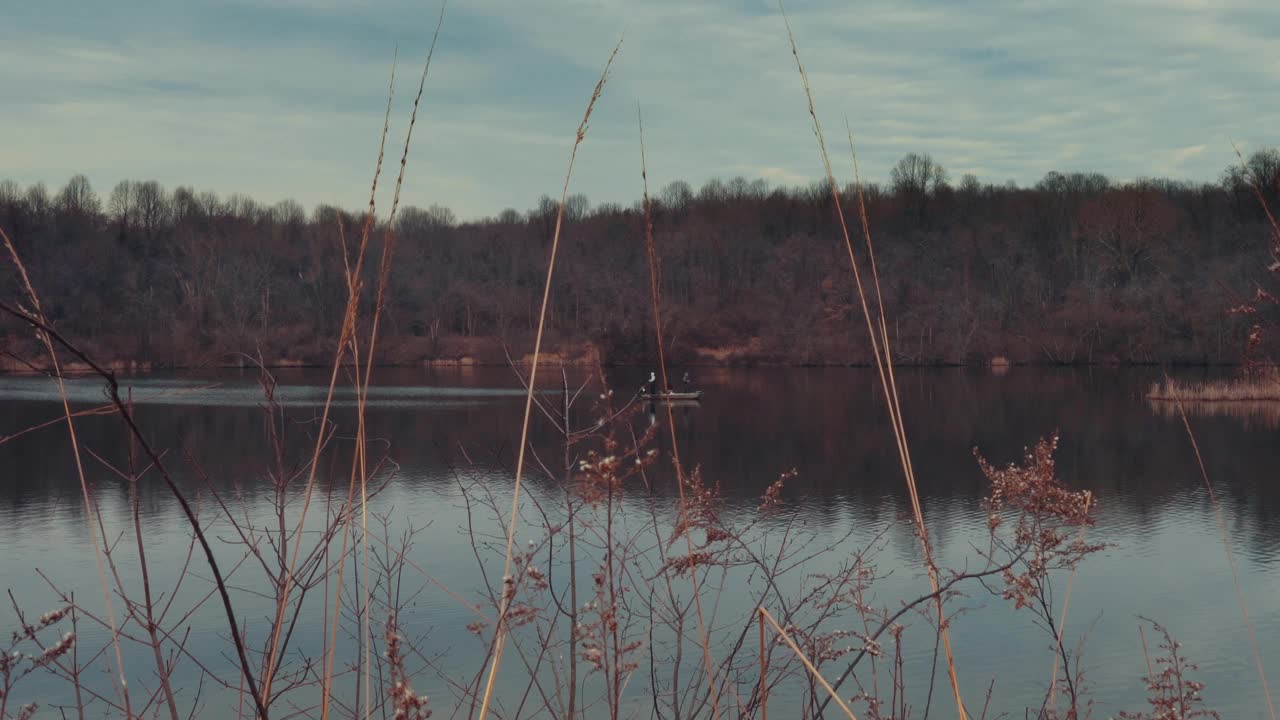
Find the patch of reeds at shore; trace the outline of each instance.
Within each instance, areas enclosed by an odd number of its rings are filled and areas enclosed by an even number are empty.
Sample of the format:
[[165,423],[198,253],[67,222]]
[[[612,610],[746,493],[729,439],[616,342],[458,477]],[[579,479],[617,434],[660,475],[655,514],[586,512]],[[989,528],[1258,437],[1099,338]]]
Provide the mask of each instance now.
[[1187,382],[1167,378],[1162,382],[1153,383],[1147,395],[1148,400],[1159,401],[1178,401],[1202,403],[1233,402],[1280,402],[1280,368],[1270,368],[1234,378],[1199,382]]

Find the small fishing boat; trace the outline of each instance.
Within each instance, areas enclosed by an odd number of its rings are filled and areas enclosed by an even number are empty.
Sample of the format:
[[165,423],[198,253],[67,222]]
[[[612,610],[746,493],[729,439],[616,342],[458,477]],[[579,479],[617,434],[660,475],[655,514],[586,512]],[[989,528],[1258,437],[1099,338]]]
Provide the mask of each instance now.
[[700,401],[703,391],[694,391],[684,392],[672,391],[668,392],[649,393],[647,392],[641,394],[641,398],[645,400],[678,401]]

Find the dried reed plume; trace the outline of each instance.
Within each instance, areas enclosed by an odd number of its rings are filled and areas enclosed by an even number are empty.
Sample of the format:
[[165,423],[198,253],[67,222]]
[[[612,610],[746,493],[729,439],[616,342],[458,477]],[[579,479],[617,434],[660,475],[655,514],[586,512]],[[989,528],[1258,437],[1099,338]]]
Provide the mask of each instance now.
[[[655,336],[663,392],[670,392],[670,386],[666,359],[661,315],[660,262],[654,241],[651,202],[648,190],[642,115],[637,107],[642,170],[645,243],[649,272]],[[719,699],[717,694],[708,636],[703,610],[697,569],[695,564],[689,570],[705,669],[708,679],[708,690],[711,698],[713,718],[719,718]],[[679,508],[679,525],[688,526],[688,506],[685,495],[686,478],[680,458],[673,404],[666,401],[667,426],[670,434],[672,461],[677,477]],[[684,532],[689,559],[696,556],[691,533]]]
[[[358,397],[357,428],[357,452],[353,459],[352,488],[358,471],[361,482],[362,524],[364,528],[366,591],[369,586],[367,580],[367,471],[364,422],[369,376],[377,334],[379,314],[382,308],[392,247],[390,240],[384,243],[373,323],[370,334],[368,356],[363,385],[360,380],[360,363],[356,333],[356,324],[362,292],[361,278],[376,211],[376,193],[384,159],[394,90],[395,64],[393,59],[387,102],[368,208],[361,231],[355,265],[351,266],[344,243],[343,257],[347,280],[348,298],[338,343],[335,349],[329,384],[320,419],[321,432],[317,436],[308,473],[303,503],[295,531],[295,541],[288,570],[282,579],[270,643],[264,666],[262,695],[268,699],[279,659],[279,642],[289,598],[293,585],[303,537],[302,531],[313,493],[320,456],[327,438],[323,429],[327,424],[339,371],[349,349],[356,374]],[[406,136],[387,234],[391,235],[391,227],[407,162],[407,157],[418,108],[443,19],[446,3],[442,3],[439,18],[420,80]],[[332,629],[328,638],[322,685],[321,718],[327,718],[331,693],[338,613],[335,612]],[[362,611],[362,642],[368,655],[368,601]],[[340,565],[336,593],[340,598],[344,565]],[[366,703],[370,695],[371,680],[366,671]],[[343,550],[345,554],[347,534],[343,533]]]
[[[372,696],[372,664],[369,660],[371,634],[369,624],[370,591],[367,490],[368,478],[366,452],[367,438],[364,420],[381,316],[384,308],[395,239],[394,225],[407,165],[407,160],[419,107],[447,6],[447,0],[443,0],[413,104],[402,152],[391,207],[386,223],[375,300],[375,305],[370,331],[363,385],[359,387],[357,441],[357,450],[360,464],[361,510],[364,584],[366,595],[362,604],[362,644],[364,648],[365,717],[370,717]],[[393,92],[395,63],[393,58],[392,78],[388,96],[388,109]],[[341,576],[340,572],[337,594],[341,593]],[[370,217],[374,208],[371,195]],[[384,142],[387,118],[384,118]],[[378,164],[381,164],[382,147]]]
[[384,638],[386,648],[385,653],[390,676],[390,686],[388,691],[393,708],[392,720],[425,720],[432,715],[427,696],[419,695],[412,689],[405,667],[404,653],[401,647],[402,641],[394,614],[387,619]]
[[[391,85],[371,188],[369,207],[362,230],[354,269],[350,264],[344,239],[343,257],[348,296],[331,366],[330,377],[319,419],[321,431],[317,433],[307,475],[301,508],[294,532],[294,543],[288,568],[282,577],[272,627],[272,633],[263,665],[262,696],[269,698],[279,659],[279,645],[289,599],[296,581],[297,564],[301,553],[304,525],[311,503],[322,453],[327,441],[326,431],[339,372],[355,333],[360,299],[359,279],[362,274],[367,246],[374,219],[376,190],[382,167],[386,139],[389,129],[392,87]],[[322,706],[326,707],[329,689],[325,688]],[[390,82],[394,83],[394,66]],[[340,234],[344,231],[339,224]]]
[[[1145,681],[1148,692],[1149,713],[1132,713],[1121,711],[1118,716],[1123,720],[1192,720],[1197,718],[1219,720],[1220,716],[1217,712],[1203,707],[1204,701],[1201,695],[1204,684],[1189,677],[1190,672],[1198,669],[1197,665],[1188,661],[1182,651],[1182,644],[1176,641],[1168,630],[1156,622],[1142,618],[1146,622],[1150,623],[1154,630],[1162,635],[1163,641],[1158,647],[1166,652],[1155,659],[1155,665],[1161,669],[1157,673],[1148,656],[1148,672]],[[1146,647],[1145,635],[1142,635],[1144,652]]]
[[[612,64],[622,44],[621,37],[610,54],[591,96],[587,107],[576,133],[563,186],[552,238],[529,376],[513,485],[513,494],[508,530],[504,566],[504,578],[510,575],[513,547],[518,514],[520,493],[527,443],[546,317],[568,190],[578,149],[586,137],[591,115],[605,87]],[[505,646],[507,613],[510,599],[504,591],[499,610],[490,666],[478,718],[484,718],[487,712]]]
[[[934,561],[920,502],[900,407],[886,322],[874,252],[861,184],[857,185],[861,224],[871,266],[877,302],[877,317],[873,318],[862,282],[861,273],[853,247],[820,122],[817,115],[811,89],[783,3],[779,0],[779,6],[808,104],[808,110],[819,147],[821,158],[854,277],[855,284],[886,403],[914,515],[916,530],[921,542],[925,565],[933,592],[936,596],[936,618],[947,662],[949,678],[959,718],[966,720],[967,716],[959,685],[939,586],[938,569]],[[837,689],[847,676],[847,671],[834,683]]]

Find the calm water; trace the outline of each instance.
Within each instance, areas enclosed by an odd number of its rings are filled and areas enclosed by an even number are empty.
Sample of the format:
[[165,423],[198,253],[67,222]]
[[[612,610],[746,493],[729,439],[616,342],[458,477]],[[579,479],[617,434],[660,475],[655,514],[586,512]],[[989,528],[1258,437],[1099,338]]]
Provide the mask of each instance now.
[[[1111,545],[1085,562],[1075,581],[1066,636],[1074,644],[1087,629],[1083,660],[1099,717],[1142,708],[1144,667],[1137,615],[1154,618],[1175,632],[1207,686],[1204,695],[1227,718],[1262,718],[1265,708],[1215,518],[1180,419],[1151,408],[1141,396],[1159,370],[1044,370],[1015,368],[1005,376],[974,370],[910,370],[900,373],[902,402],[927,522],[943,563],[961,568],[985,533],[984,480],[972,457],[974,446],[997,464],[1020,459],[1023,447],[1056,429],[1060,431],[1059,473],[1071,486],[1092,489],[1100,504],[1093,539]],[[813,559],[795,575],[797,585],[878,537],[876,604],[889,606],[927,591],[916,541],[904,519],[909,507],[874,373],[866,370],[697,370],[693,372],[706,400],[674,410],[683,459],[721,487],[725,516],[747,522],[763,490],[789,467],[800,473],[786,489],[786,514],[817,546],[840,540],[840,552]],[[482,487],[507,503],[524,395],[509,370],[457,371],[382,370],[368,412],[369,435],[387,447],[396,469],[370,508],[396,526],[419,528],[411,558],[442,584],[476,602],[484,587],[465,527],[467,514],[460,486]],[[58,604],[36,570],[92,608],[102,602],[65,428],[55,424],[0,445],[0,584],[36,613]],[[143,428],[192,495],[208,485],[240,500],[260,525],[272,519],[264,477],[270,462],[258,388],[252,373],[130,379]],[[1192,424],[1223,510],[1245,593],[1272,682],[1280,687],[1280,418],[1265,406],[1227,414],[1196,412]],[[1051,670],[1050,639],[1030,618],[973,585],[952,630],[965,695],[977,705],[994,677],[993,706],[1014,713],[1039,702]],[[463,629],[475,616],[433,585],[414,597],[409,632],[425,637],[436,659],[465,682],[482,665],[483,645]],[[126,463],[127,445],[114,417],[84,417],[77,423],[87,463],[110,538],[131,528],[129,489],[103,463]],[[187,559],[188,538],[176,504],[150,474],[141,485],[141,521],[146,528],[153,583],[174,577]],[[0,376],[0,437],[58,417],[61,410],[49,379]],[[278,373],[291,436],[286,463],[305,457],[323,397],[324,373],[294,371]],[[924,627],[908,629],[906,667],[913,704],[923,707],[933,643]],[[217,667],[225,631],[219,608],[209,605],[192,617],[189,648]],[[450,685],[429,669],[414,682],[446,717],[452,705]],[[271,609],[248,578],[236,594],[237,610],[252,623]],[[78,380],[69,387],[75,409],[103,403],[100,384]],[[353,432],[350,392],[339,396],[337,453]],[[535,416],[533,446],[549,459],[558,453],[546,421]],[[204,717],[235,715],[212,687],[206,687]],[[751,609],[731,578],[720,613]],[[178,594],[189,602],[209,590],[202,567]],[[319,621],[303,614],[301,647],[318,648]],[[554,497],[555,483],[534,473],[530,488],[536,497]],[[616,388],[639,387],[641,374],[618,370],[609,381]],[[490,538],[501,533],[493,515],[479,508],[473,516]],[[648,498],[628,496],[623,509],[644,522]],[[146,676],[147,653],[129,650],[125,665]],[[656,467],[654,488],[667,508],[673,490]],[[344,485],[348,466],[339,459],[321,474]],[[28,687],[56,702],[55,688],[36,677]],[[225,541],[218,550],[229,565],[243,557]],[[232,528],[214,520],[213,533],[229,542]],[[0,630],[12,627],[13,612],[0,609]],[[202,518],[218,514],[204,492]],[[649,713],[639,688],[636,713]],[[121,572],[130,579],[136,570],[123,559]],[[639,430],[649,423],[643,411],[633,421]],[[765,529],[765,541],[783,532]]]

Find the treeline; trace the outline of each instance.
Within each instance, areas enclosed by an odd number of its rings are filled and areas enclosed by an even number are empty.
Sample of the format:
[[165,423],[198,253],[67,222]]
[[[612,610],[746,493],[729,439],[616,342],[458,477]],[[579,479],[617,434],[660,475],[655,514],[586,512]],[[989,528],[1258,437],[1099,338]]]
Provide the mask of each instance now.
[[[1154,178],[1118,184],[1099,174],[1051,172],[1033,187],[984,184],[968,175],[955,182],[927,155],[908,154],[894,169],[889,184],[864,187],[895,352],[903,363],[962,363],[1003,356],[1018,362],[1237,362],[1252,327],[1274,319],[1276,308],[1263,302],[1254,314],[1231,313],[1266,287],[1270,225],[1254,191],[1280,210],[1280,152],[1268,148],[1202,185]],[[142,359],[158,365],[224,364],[260,352],[268,361],[322,362],[330,356],[346,298],[343,252],[352,253],[363,215],[326,205],[309,213],[293,200],[267,206],[246,198],[129,181],[100,197],[82,175],[57,191],[0,181],[0,225],[14,238],[53,322],[105,359]],[[673,181],[652,198],[670,350],[678,362],[859,363],[871,358],[828,185],[771,189],[765,183],[737,178],[694,187]],[[396,252],[381,357],[398,364],[465,356],[491,362],[527,351],[536,319],[557,203],[545,196],[535,209],[460,224],[447,208],[402,208],[395,222]],[[578,194],[569,199],[549,323],[553,341],[565,351],[597,347],[608,362],[648,362],[654,357],[642,207],[595,206]],[[32,356],[31,334],[4,320],[0,332],[6,353]],[[840,190],[852,231],[858,228],[854,187]],[[20,297],[14,274],[7,267],[0,288],[9,301]],[[371,252],[379,252],[384,228],[378,227]]]

